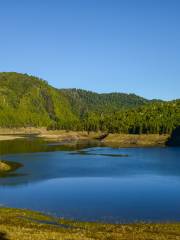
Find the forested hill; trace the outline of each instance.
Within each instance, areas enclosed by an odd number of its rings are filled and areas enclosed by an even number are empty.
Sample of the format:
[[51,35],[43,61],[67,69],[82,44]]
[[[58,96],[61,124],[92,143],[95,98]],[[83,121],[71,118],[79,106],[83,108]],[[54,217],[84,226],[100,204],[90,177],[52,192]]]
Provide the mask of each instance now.
[[50,86],[47,82],[35,77],[26,74],[22,74],[10,72],[11,73],[0,73],[0,126],[2,127],[37,126],[47,126],[53,122],[60,122],[64,123],[68,119],[73,121],[76,120],[76,116],[72,113],[71,108],[67,99],[56,89]]
[[180,123],[180,100],[168,102],[157,100],[148,100],[133,94],[112,93],[108,94],[99,94],[83,90],[73,89],[57,89],[51,86],[45,81],[30,75],[11,72],[7,73],[0,73],[0,127],[28,127],[32,126],[39,127],[43,126],[49,129],[57,129],[78,130],[115,132],[122,133],[171,133]]
[[150,101],[134,94],[116,93],[104,93],[100,94],[93,92],[80,89],[61,89],[60,92],[66,97],[67,97],[72,107],[72,110],[77,114],[81,116],[82,116],[87,112],[91,111],[96,112],[111,112],[121,110],[123,109],[136,107],[141,106],[145,104],[150,103]]

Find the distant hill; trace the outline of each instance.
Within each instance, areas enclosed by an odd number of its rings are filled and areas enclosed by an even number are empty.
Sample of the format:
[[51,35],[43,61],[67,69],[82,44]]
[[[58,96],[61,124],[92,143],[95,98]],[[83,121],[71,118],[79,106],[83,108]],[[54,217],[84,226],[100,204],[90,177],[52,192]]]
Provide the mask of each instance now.
[[116,93],[107,93],[99,94],[94,92],[77,89],[57,89],[51,86],[45,81],[39,78],[25,74],[10,72],[2,72],[0,75],[0,127],[6,127],[10,128],[15,127],[46,127],[49,129],[55,129],[78,130],[114,132],[125,133],[171,133],[173,129],[179,125],[180,121],[180,100],[176,100],[168,102],[157,100],[148,100],[134,94]]
[[81,116],[82,116],[87,112],[91,111],[96,112],[109,112],[116,111],[128,108],[131,108],[138,107],[151,102],[151,101],[139,96],[138,96],[134,94],[116,93],[104,93],[100,94],[93,92],[80,89],[61,89],[60,91],[69,101],[72,107],[72,110],[77,114]]
[[0,75],[0,127],[26,126],[47,126],[54,121],[60,121],[64,122],[68,120],[73,120],[77,117],[72,113],[71,108],[67,99],[56,89],[50,86],[47,82],[40,79],[36,77],[30,76],[26,74],[21,74],[12,72],[6,73],[2,72]]
[[25,74],[22,74],[14,72],[2,72],[0,75],[0,126],[26,125],[36,125],[34,126],[48,125],[52,120],[65,121],[69,119],[74,120],[78,116],[90,111],[105,112],[110,112],[126,108],[139,106],[149,102],[145,99],[134,94],[113,93],[105,94],[100,94],[88,91],[77,89],[66,89],[58,90],[51,86],[45,81],[39,78]]

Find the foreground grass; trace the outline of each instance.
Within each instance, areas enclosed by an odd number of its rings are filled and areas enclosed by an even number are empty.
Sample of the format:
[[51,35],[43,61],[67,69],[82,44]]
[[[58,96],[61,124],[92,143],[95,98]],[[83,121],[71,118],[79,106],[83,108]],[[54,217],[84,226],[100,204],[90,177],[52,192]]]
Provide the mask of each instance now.
[[88,240],[93,239],[108,240],[112,239],[113,240],[145,240],[143,239],[151,240],[180,239],[180,223],[168,224],[147,224],[143,223],[135,224],[113,224],[91,223],[71,221],[61,219],[57,219],[52,217],[43,215],[35,212],[24,210],[4,208],[0,208],[0,239],[3,240],[47,240],[53,239],[62,240]]

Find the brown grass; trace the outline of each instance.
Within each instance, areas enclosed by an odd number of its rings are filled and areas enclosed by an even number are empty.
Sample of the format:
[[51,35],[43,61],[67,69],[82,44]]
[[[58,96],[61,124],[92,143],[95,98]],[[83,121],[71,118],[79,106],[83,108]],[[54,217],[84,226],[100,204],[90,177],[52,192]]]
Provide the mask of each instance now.
[[163,146],[167,140],[169,136],[169,135],[150,134],[140,134],[142,135],[134,134],[109,134],[104,140],[103,142],[108,145],[123,146]]

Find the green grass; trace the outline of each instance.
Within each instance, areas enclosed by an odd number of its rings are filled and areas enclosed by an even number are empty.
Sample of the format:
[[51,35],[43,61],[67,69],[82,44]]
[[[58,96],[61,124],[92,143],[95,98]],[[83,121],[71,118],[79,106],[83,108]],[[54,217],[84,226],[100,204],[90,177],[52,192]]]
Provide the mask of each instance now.
[[145,240],[143,239],[151,240],[180,239],[180,223],[162,224],[139,223],[133,224],[112,224],[94,223],[71,221],[63,219],[59,219],[44,215],[40,213],[24,210],[4,208],[0,208],[0,239],[19,240],[46,240],[55,239],[59,240],[63,239],[70,240],[76,239],[81,240],[88,240],[93,239],[108,240],[112,239],[113,240]]

